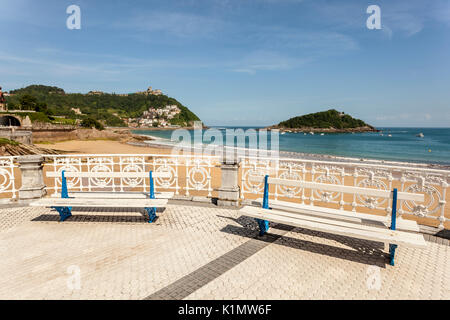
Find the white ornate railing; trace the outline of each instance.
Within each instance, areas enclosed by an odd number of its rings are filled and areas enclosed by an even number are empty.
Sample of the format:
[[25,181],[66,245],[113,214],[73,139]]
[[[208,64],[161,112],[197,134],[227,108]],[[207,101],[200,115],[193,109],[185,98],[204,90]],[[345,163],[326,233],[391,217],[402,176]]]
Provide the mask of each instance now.
[[[155,190],[173,191],[176,195],[190,195],[194,191],[201,191],[207,196],[211,197],[213,190],[212,181],[213,171],[219,163],[219,159],[215,157],[183,156],[156,154],[126,154],[122,155],[46,155],[45,171],[51,171],[60,173],[64,170],[82,172],[150,172],[170,172],[170,178],[155,178]],[[102,189],[108,189],[116,192],[133,191],[149,192],[149,187],[147,179],[137,178],[69,178],[68,187],[73,190],[80,191],[96,191]],[[57,194],[61,189],[61,178],[53,178],[53,184],[46,187],[49,193]]]
[[[243,158],[240,167],[241,199],[253,199],[262,197],[263,185],[255,182],[249,177],[268,174],[274,177],[316,182],[390,190],[396,187],[399,191],[425,194],[425,203],[418,203],[403,201],[399,203],[398,214],[411,217],[423,224],[449,228],[450,208],[445,202],[450,196],[450,171],[411,166],[306,160],[262,158]],[[44,180],[48,194],[55,195],[61,192],[61,178],[48,178],[45,173],[49,171],[60,173],[64,170],[84,172],[164,172],[170,173],[170,178],[155,178],[156,191],[172,191],[177,195],[214,197],[213,190],[220,187],[220,157],[155,154],[139,154],[107,155],[45,155],[44,171]],[[305,189],[282,186],[271,186],[271,198],[321,206],[331,206],[336,208],[370,213],[387,214],[391,210],[389,201],[377,198],[352,195],[335,192],[312,191]],[[148,179],[130,178],[68,178],[69,188],[75,191],[92,191],[109,190],[117,192],[134,191],[149,192]],[[0,198],[13,200],[18,198],[18,191],[21,181],[21,176],[16,157],[0,157]]]
[[16,199],[18,195],[17,182],[15,176],[18,167],[16,163],[16,157],[0,157],[0,192],[1,198]]
[[[273,177],[306,181],[390,190],[397,187],[400,191],[425,194],[425,202],[420,204],[409,201],[403,201],[399,203],[398,214],[403,215],[412,215],[419,218],[429,218],[439,221],[439,228],[444,228],[444,223],[450,220],[450,210],[446,204],[446,194],[450,192],[448,187],[450,183],[450,171],[425,168],[369,164],[287,159],[280,159],[244,158],[241,163],[241,195],[242,199],[250,197],[261,197],[263,190],[263,184],[254,182],[250,177],[255,176],[263,176],[267,174]],[[342,193],[314,191],[283,186],[272,187],[271,194],[272,198],[298,202],[304,204],[333,206],[340,209],[371,212],[387,213],[391,210],[389,201],[383,199],[353,195],[346,195]]]

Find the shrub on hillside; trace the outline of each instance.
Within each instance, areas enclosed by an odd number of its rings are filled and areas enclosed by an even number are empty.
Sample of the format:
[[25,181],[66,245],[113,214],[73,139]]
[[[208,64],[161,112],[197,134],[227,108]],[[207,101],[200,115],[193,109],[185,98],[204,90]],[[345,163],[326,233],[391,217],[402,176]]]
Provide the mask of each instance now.
[[88,117],[84,119],[83,119],[81,123],[81,126],[85,128],[93,128],[93,127],[98,130],[104,130],[104,128],[102,124],[96,120],[92,118]]

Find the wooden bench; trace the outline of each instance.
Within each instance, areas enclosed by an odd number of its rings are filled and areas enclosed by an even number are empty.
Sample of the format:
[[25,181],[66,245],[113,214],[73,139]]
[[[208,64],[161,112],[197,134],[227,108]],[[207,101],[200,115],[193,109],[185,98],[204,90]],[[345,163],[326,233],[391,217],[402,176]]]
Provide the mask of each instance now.
[[[113,172],[67,172],[63,170],[61,173],[53,172],[48,172],[46,177],[57,177],[61,176],[61,189],[60,198],[44,198],[31,203],[30,206],[39,207],[51,207],[58,211],[60,215],[60,221],[64,221],[72,215],[72,207],[104,207],[113,208],[117,207],[144,208],[148,214],[150,223],[156,219],[156,207],[166,207],[169,198],[173,196],[172,192],[160,193],[156,193],[154,189],[154,178],[169,178],[171,174],[160,172]],[[67,178],[149,178],[150,193],[138,192],[71,192],[69,196]]]
[[[394,265],[395,251],[398,245],[402,245],[422,248],[426,246],[426,242],[421,234],[413,233],[407,231],[418,231],[417,222],[396,218],[397,207],[397,200],[424,202],[424,195],[400,192],[396,189],[389,191],[311,182],[273,178],[267,176],[263,178],[257,178],[257,182],[264,182],[264,196],[262,200],[262,207],[248,206],[243,207],[240,212],[257,220],[260,230],[260,235],[264,235],[269,230],[269,221],[328,233],[381,242],[389,244],[390,265]],[[273,184],[317,190],[354,194],[381,198],[392,199],[392,212],[390,221],[385,217],[348,211],[281,201],[274,201],[269,207],[269,184]]]

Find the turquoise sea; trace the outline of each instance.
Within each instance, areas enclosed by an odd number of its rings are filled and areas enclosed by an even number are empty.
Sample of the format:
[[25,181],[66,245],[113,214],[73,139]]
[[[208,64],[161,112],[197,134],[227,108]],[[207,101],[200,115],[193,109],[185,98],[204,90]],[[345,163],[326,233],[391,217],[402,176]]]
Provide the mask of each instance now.
[[[423,163],[450,165],[450,128],[377,128],[383,132],[372,133],[338,134],[313,135],[300,133],[287,133],[279,135],[279,150],[289,152],[357,158]],[[173,130],[159,130],[145,131],[139,130],[134,133],[160,138],[162,142],[166,141],[170,144]],[[232,127],[214,127],[224,132],[225,137],[225,130]],[[250,129],[259,129],[254,127],[238,127],[245,130]],[[417,137],[418,133],[423,133],[423,137]],[[268,143],[270,148],[270,138]]]

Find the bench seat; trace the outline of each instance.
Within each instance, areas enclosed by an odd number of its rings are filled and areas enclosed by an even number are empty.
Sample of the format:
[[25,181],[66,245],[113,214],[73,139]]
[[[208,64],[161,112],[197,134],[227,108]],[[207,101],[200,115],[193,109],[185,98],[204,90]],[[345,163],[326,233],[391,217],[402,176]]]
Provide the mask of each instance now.
[[270,221],[283,224],[329,233],[352,237],[362,239],[400,245],[406,245],[414,247],[422,248],[426,247],[426,243],[422,235],[376,227],[364,225],[360,225],[350,222],[339,221],[335,219],[322,218],[306,215],[302,216],[292,213],[276,210],[271,210],[250,206],[245,206],[239,211],[246,215],[257,219]]
[[[277,200],[270,200],[270,208],[275,209],[299,213],[299,214],[310,215],[321,217],[330,218],[357,223],[371,225],[378,225],[384,227],[389,227],[391,222],[388,216],[381,216],[337,209],[315,206]],[[397,229],[404,231],[419,232],[419,227],[416,221],[397,218]],[[254,204],[262,207],[262,199],[257,199]]]
[[[398,192],[397,187],[391,191],[315,182],[311,182],[300,180],[293,180],[277,178],[272,178],[267,175],[263,177],[259,176],[250,177],[252,181],[264,184],[264,193],[262,201],[256,203],[259,207],[246,206],[239,211],[247,216],[255,218],[258,223],[261,237],[269,230],[269,221],[318,231],[385,243],[389,243],[389,255],[390,265],[395,266],[395,253],[398,245],[402,245],[422,248],[427,246],[422,235],[416,232],[420,230],[415,222],[397,218],[397,211],[398,201],[404,201],[425,202],[425,195],[405,192]],[[388,199],[392,199],[391,216],[389,221],[387,217],[336,209],[274,200],[269,201],[269,184],[315,190],[320,192],[348,194]],[[414,233],[405,231],[414,231]]]
[[127,199],[122,199],[80,198],[43,198],[41,199],[30,203],[30,206],[37,207],[102,207],[106,208],[123,207],[141,208],[156,207],[163,207],[167,205],[168,199],[129,199],[127,202]]

